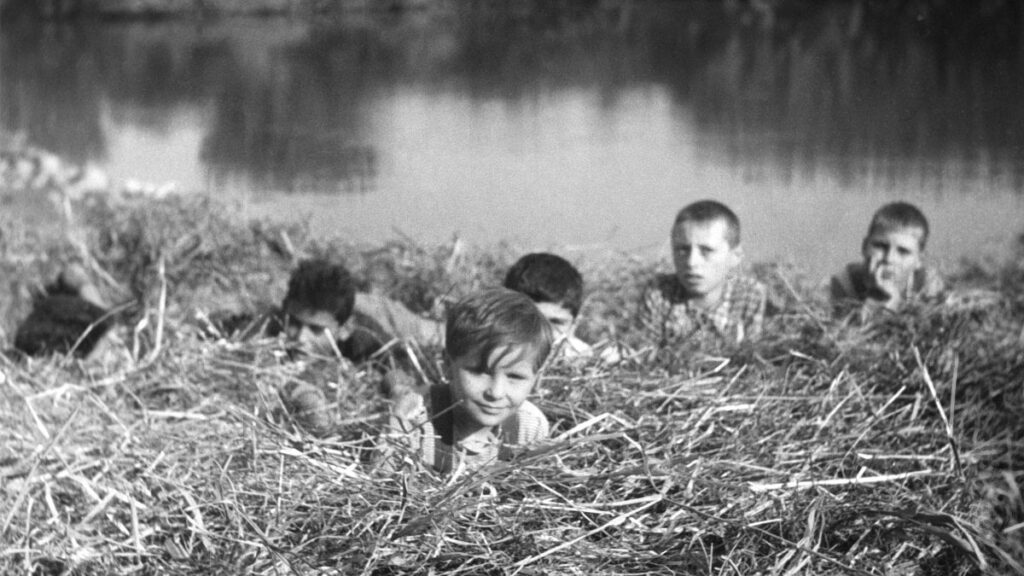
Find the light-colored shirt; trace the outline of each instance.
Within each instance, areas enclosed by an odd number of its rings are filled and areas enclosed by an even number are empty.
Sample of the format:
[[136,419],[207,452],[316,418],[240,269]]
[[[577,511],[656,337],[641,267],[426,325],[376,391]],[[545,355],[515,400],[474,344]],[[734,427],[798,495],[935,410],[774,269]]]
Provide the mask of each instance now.
[[474,469],[497,460],[510,460],[520,448],[529,446],[549,437],[550,426],[544,414],[531,402],[525,401],[511,417],[492,429],[489,440],[472,447],[454,441],[455,415],[451,390],[448,385],[435,385],[430,388],[424,398],[423,410],[402,416],[392,415],[391,428],[402,435],[402,439],[418,456],[420,461],[444,475],[459,469]]
[[640,322],[647,331],[655,335],[663,342],[677,337],[690,335],[708,329],[734,342],[757,338],[761,335],[767,300],[767,290],[765,286],[753,279],[741,276],[730,276],[726,281],[721,298],[717,304],[709,309],[694,305],[690,297],[675,275],[660,274],[644,289],[640,310]]

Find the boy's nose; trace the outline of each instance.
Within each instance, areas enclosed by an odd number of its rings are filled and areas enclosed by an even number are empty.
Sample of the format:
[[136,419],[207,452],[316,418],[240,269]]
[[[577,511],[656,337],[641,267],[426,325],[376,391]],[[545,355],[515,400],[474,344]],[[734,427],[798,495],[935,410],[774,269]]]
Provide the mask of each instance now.
[[501,375],[496,375],[490,378],[489,384],[485,390],[485,393],[489,399],[496,399],[500,398],[506,385],[505,378]]
[[693,249],[688,253],[687,258],[687,264],[694,265],[699,264],[701,257],[699,250]]
[[287,335],[289,339],[295,342],[304,344],[313,340],[313,334],[311,330],[304,326],[293,326],[288,327]]

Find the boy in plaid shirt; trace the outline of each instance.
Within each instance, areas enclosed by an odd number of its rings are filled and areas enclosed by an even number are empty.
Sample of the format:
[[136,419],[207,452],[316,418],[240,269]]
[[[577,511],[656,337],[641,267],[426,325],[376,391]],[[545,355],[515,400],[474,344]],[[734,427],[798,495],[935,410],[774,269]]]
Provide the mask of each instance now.
[[742,258],[739,219],[727,206],[712,200],[702,200],[684,207],[678,214],[671,230],[671,242],[675,273],[657,275],[644,290],[639,315],[642,326],[663,343],[676,337],[693,335],[702,331],[710,331],[730,341],[737,343],[758,337],[761,333],[767,298],[767,289],[763,284],[736,273]]

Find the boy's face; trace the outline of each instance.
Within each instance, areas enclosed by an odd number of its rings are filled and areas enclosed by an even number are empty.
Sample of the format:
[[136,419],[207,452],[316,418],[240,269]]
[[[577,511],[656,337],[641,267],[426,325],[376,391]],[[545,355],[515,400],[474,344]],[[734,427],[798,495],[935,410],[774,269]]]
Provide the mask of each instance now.
[[301,309],[291,308],[288,313],[286,333],[288,340],[297,343],[308,352],[332,356],[335,347],[334,338],[340,336],[340,327],[334,317],[328,312],[321,310]]
[[569,309],[560,304],[552,302],[535,302],[538,309],[548,322],[552,330],[553,341],[558,342],[567,337],[572,336],[575,318]]
[[728,233],[728,225],[723,219],[717,219],[705,222],[684,221],[675,225],[672,231],[671,238],[674,263],[678,280],[691,296],[698,298],[717,295],[724,285],[729,274],[741,261],[742,253],[739,246],[731,247],[727,239]]
[[486,360],[486,366],[479,366],[476,358],[451,358],[449,367],[454,399],[462,402],[457,409],[457,415],[463,419],[462,425],[478,429],[489,428],[499,425],[514,414],[526,399],[533,388],[537,378],[534,364],[536,352],[531,346],[511,344],[497,347]]
[[897,286],[903,286],[911,277],[914,271],[921,267],[921,242],[924,232],[915,226],[885,230],[878,230],[869,234],[865,239],[862,248],[864,260],[870,275],[879,283],[891,283]]

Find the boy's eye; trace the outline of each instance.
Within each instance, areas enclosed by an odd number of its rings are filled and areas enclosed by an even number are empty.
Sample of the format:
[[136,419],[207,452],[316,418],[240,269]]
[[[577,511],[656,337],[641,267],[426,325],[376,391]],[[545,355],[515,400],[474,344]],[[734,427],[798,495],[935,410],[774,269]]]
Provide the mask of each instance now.
[[906,256],[910,254],[910,250],[906,248],[897,248],[897,252],[902,256]]
[[713,251],[712,247],[703,246],[699,248],[702,255],[706,256],[712,253]]
[[507,377],[512,380],[521,381],[529,379],[529,376],[526,374],[517,372],[507,373]]

